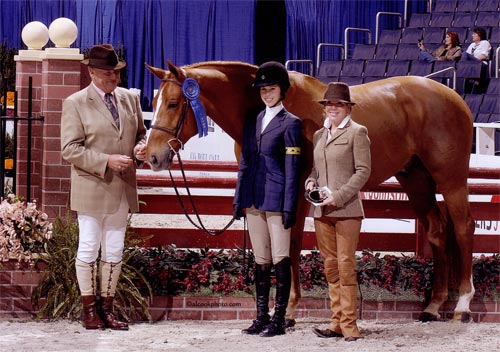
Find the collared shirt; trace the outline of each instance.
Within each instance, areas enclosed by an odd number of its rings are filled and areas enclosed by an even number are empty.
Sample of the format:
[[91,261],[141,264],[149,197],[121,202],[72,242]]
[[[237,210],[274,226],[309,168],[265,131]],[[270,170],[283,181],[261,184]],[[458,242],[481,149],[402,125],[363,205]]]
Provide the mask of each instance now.
[[[96,91],[99,95],[101,97],[102,101],[106,103],[105,100],[105,95],[106,93],[99,88],[92,82],[91,84],[92,84]],[[114,92],[111,92],[112,99],[111,100],[116,109],[117,108],[117,104],[116,104]]]
[[[327,142],[329,142],[332,137],[331,132],[330,134],[331,121],[328,119],[330,118],[326,118],[323,125],[327,130],[328,131],[327,138]],[[350,121],[351,117],[350,115],[347,115],[341,122],[338,126],[337,128],[341,128],[340,129],[344,128],[349,121]]]
[[283,109],[283,105],[281,101],[280,103],[273,107],[266,107],[266,111],[262,121],[261,132],[262,133],[268,125],[273,118]]

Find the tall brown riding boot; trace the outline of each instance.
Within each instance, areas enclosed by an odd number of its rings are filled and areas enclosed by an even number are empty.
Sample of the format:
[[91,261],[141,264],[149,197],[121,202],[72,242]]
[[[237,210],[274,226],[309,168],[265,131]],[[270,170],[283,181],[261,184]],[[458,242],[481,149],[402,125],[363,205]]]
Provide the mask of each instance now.
[[96,309],[95,287],[96,275],[96,269],[95,262],[87,263],[82,261],[77,258],[75,262],[75,266],[77,278],[82,300],[83,308],[83,319],[82,324],[87,329],[104,329],[104,324],[97,314]]
[[103,319],[106,327],[115,330],[128,330],[129,328],[127,323],[119,320],[117,316],[115,315],[113,307],[113,303],[114,297],[110,296],[101,298],[102,302],[101,310]]
[[127,323],[119,320],[117,315],[114,312],[113,305],[114,297],[121,270],[122,262],[116,263],[110,263],[101,261],[100,265],[101,273],[101,316],[106,327],[115,330],[128,330],[129,328]]
[[89,296],[81,296],[83,305],[83,326],[87,329],[103,329],[105,328],[104,324],[97,314],[96,309],[96,304],[95,295]]

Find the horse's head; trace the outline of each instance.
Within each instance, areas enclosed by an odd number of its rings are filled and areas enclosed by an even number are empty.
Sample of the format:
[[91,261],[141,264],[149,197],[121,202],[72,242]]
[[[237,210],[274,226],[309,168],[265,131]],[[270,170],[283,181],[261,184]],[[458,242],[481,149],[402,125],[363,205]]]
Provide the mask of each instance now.
[[147,152],[146,159],[154,171],[164,170],[170,167],[174,156],[188,139],[197,133],[197,126],[194,118],[192,109],[189,107],[188,100],[183,93],[182,85],[186,78],[186,74],[183,69],[175,66],[169,60],[168,65],[168,71],[150,66],[146,64],[147,69],[162,81],[156,95],[153,100],[154,113],[147,142]]

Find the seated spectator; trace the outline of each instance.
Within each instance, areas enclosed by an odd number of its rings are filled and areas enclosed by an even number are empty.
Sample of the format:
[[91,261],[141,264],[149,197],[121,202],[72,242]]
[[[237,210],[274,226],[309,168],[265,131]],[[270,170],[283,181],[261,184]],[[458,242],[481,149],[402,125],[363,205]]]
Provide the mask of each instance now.
[[459,38],[458,33],[451,31],[446,33],[445,39],[445,43],[439,46],[438,48],[431,52],[429,49],[426,49],[423,42],[419,40],[418,46],[420,50],[419,59],[424,61],[431,62],[438,60],[439,61],[459,61],[462,55],[462,51]]
[[487,87],[489,79],[488,61],[490,56],[491,46],[488,40],[486,40],[486,32],[482,27],[477,27],[473,29],[472,38],[472,42],[467,49],[462,55],[462,60],[477,61],[483,62],[481,69],[479,80],[475,79],[467,80],[465,83],[465,91],[466,93],[475,91],[477,93],[484,93]]
[[489,60],[490,50],[491,52],[491,46],[488,40],[486,40],[486,32],[483,28],[477,27],[473,29],[472,38],[472,42],[469,46],[466,51],[462,56],[463,59],[468,60],[486,61]]

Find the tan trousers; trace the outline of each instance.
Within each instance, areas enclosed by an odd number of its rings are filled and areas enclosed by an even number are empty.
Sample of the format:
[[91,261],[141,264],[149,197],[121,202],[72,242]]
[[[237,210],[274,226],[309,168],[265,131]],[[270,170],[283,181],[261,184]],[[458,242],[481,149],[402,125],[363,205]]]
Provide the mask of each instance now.
[[251,207],[246,210],[248,224],[249,234],[255,258],[255,262],[260,265],[267,264],[277,264],[284,258],[289,257],[290,247],[291,229],[284,229],[282,222],[282,212],[271,212],[261,211]]
[[317,241],[320,252],[324,262],[325,274],[328,283],[330,302],[332,313],[332,321],[330,325],[330,330],[343,334],[345,338],[352,337],[359,337],[360,333],[356,323],[357,319],[357,309],[358,305],[357,296],[357,285],[356,262],[355,252],[359,239],[359,235],[361,227],[361,218],[341,218],[321,217],[314,220]]

